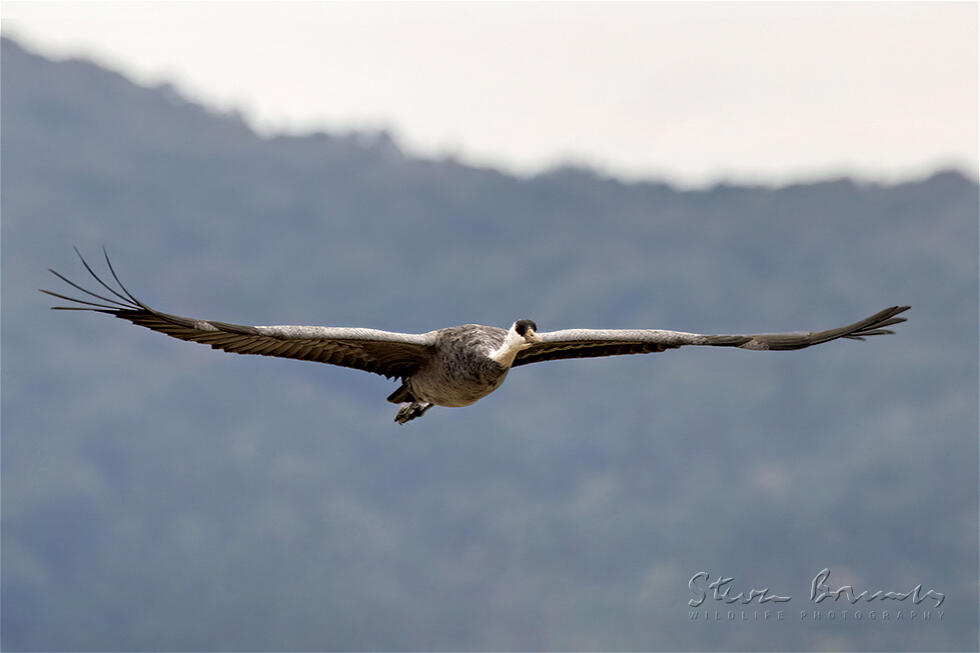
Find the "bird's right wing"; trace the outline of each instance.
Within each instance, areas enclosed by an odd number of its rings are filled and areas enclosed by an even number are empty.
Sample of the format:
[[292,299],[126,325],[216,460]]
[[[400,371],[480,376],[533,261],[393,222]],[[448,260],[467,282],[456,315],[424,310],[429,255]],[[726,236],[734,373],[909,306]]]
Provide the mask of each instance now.
[[113,288],[99,277],[82,258],[84,267],[111,296],[101,295],[86,289],[53,270],[49,270],[63,281],[98,301],[83,300],[46,290],[40,291],[79,305],[75,306],[55,306],[56,310],[87,310],[109,314],[175,338],[209,345],[213,348],[235,353],[283,357],[320,362],[373,372],[390,378],[411,376],[429,356],[435,340],[434,334],[406,334],[363,328],[311,326],[251,326],[177,316],[152,309],[133,296],[121,283],[106,255],[106,263],[119,290]]
[[752,350],[795,350],[841,338],[862,340],[867,336],[893,333],[887,327],[906,321],[905,317],[896,317],[909,306],[893,306],[851,325],[820,332],[798,332],[767,334],[710,335],[664,330],[602,330],[578,329],[539,333],[540,342],[518,353],[513,366],[549,360],[659,352],[688,345],[735,347]]

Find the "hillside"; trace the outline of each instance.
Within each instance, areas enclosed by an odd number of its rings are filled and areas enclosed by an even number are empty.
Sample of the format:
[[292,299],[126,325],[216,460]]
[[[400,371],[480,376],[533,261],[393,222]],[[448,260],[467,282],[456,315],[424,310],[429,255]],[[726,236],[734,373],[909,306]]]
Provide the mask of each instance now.
[[[86,61],[50,61],[2,40],[2,86],[2,641],[3,650],[974,650],[977,640],[978,185],[952,170],[894,186],[840,179],[775,188],[722,185],[684,192],[660,182],[625,183],[576,166],[525,179],[448,160],[414,159],[387,132],[260,137],[241,119],[191,102],[170,86],[146,88]],[[496,394],[467,409],[436,408],[404,428],[393,424],[392,383],[372,375],[314,364],[222,354],[100,316],[53,312],[37,289],[67,290],[46,268],[85,281],[73,244],[97,264],[105,244],[124,283],[149,305],[178,314],[249,324],[330,324],[417,332],[469,322],[506,326],[519,317],[532,317],[541,328],[666,328],[714,333],[825,329],[853,321],[891,304],[911,304],[910,320],[891,336],[782,353],[687,349],[646,356],[548,363],[516,369]],[[838,584],[906,592],[918,583],[946,593],[941,622],[804,621],[811,578],[827,566]],[[734,578],[736,590],[767,586],[794,597],[782,622],[691,623],[688,580],[701,570]],[[821,609],[872,610],[839,602]]]

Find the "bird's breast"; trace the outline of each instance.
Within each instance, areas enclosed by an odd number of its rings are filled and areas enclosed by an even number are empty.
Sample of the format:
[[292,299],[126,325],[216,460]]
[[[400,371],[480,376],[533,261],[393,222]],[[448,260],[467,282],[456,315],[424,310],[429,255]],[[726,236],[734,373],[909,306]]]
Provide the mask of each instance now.
[[436,357],[427,365],[422,367],[409,381],[413,394],[420,399],[444,406],[465,406],[473,403],[498,388],[506,377],[508,370],[479,352],[458,353],[447,357]]

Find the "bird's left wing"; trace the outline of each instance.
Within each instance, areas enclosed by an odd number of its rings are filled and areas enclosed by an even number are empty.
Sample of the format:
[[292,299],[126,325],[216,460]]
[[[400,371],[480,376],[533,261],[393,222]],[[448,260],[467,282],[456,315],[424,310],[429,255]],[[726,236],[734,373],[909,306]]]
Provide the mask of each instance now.
[[892,306],[856,323],[835,329],[817,332],[799,332],[768,334],[710,335],[664,330],[600,330],[578,329],[539,333],[541,341],[518,353],[513,366],[556,359],[594,357],[659,352],[688,345],[735,347],[752,350],[795,350],[841,338],[861,340],[868,336],[894,333],[886,327],[906,321],[905,317],[896,317],[909,306]]
[[234,353],[272,356],[314,361],[363,370],[391,378],[411,376],[427,358],[434,343],[434,334],[406,334],[363,328],[311,326],[251,326],[183,317],[157,311],[138,300],[123,286],[106,255],[106,263],[118,287],[114,289],[97,275],[82,257],[82,263],[93,277],[111,296],[100,295],[84,288],[53,270],[49,270],[62,280],[97,301],[74,298],[47,290],[41,292],[72,302],[78,306],[54,306],[55,310],[88,310],[109,314],[178,339],[206,344],[214,348]]

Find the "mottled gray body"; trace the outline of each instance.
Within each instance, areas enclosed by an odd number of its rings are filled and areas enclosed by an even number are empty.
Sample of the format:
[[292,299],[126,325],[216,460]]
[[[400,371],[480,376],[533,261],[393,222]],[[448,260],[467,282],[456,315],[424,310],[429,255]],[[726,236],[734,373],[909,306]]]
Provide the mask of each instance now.
[[507,334],[506,330],[494,327],[470,324],[437,331],[433,355],[415,374],[405,381],[405,385],[414,400],[450,407],[460,407],[469,405],[482,398],[500,386],[509,370],[488,357],[489,353],[501,346]]

